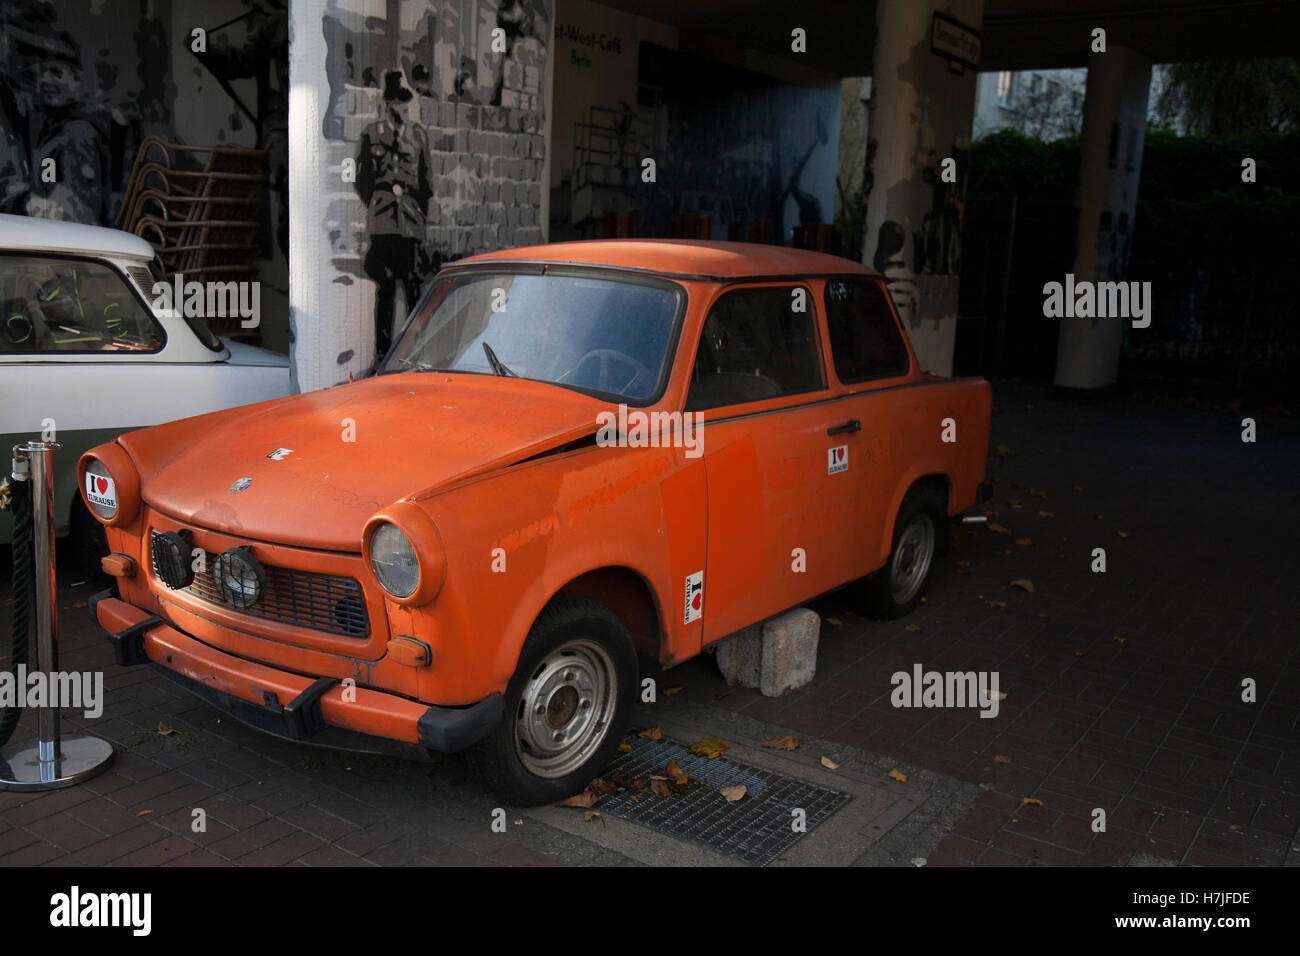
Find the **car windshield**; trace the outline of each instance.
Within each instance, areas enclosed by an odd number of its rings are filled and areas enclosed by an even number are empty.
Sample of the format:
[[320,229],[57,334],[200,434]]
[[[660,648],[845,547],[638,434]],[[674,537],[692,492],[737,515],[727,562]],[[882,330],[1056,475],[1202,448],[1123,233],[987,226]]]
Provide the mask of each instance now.
[[611,395],[633,402],[653,400],[661,391],[683,291],[668,282],[557,273],[473,273],[448,276],[433,287],[381,369],[380,374],[420,371],[459,372],[518,377]]

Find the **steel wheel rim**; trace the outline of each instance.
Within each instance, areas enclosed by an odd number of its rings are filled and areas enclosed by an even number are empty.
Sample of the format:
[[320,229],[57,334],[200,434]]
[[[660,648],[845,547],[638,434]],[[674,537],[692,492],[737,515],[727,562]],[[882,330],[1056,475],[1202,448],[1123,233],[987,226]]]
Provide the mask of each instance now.
[[922,586],[932,564],[935,548],[935,532],[933,520],[927,515],[921,514],[914,517],[908,524],[901,535],[890,566],[890,589],[893,600],[900,605],[906,604],[914,598]]
[[602,644],[582,637],[565,643],[548,654],[534,670],[523,691],[516,714],[514,733],[515,751],[522,765],[534,775],[550,779],[566,776],[586,762],[607,737],[616,707],[618,694],[614,662]]

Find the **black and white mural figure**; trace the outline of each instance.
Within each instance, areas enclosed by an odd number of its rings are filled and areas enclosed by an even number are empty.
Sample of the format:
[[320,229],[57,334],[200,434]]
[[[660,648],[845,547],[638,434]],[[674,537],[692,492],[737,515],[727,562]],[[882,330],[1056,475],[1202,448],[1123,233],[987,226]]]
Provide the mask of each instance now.
[[0,160],[0,189],[3,193],[3,211],[43,218],[60,219],[93,224],[106,221],[109,178],[108,133],[91,115],[83,84],[84,78],[80,48],[70,34],[24,27],[6,22],[9,50],[0,92],[4,104],[5,154]]
[[294,307],[311,329],[297,329],[298,340],[336,359],[326,371],[305,359],[296,365],[303,387],[320,387],[363,373],[380,361],[420,294],[443,262],[475,253],[544,241],[541,217],[546,144],[545,83],[551,37],[551,2],[545,0],[323,0],[319,30],[324,52],[320,122],[304,147],[320,159],[321,178],[311,201],[321,218],[321,253],[310,296],[301,296]]
[[169,134],[175,91],[170,79],[169,29],[154,12],[165,4],[116,4],[105,0],[1,0],[0,5],[0,212],[112,225],[140,138],[152,133]]
[[403,289],[407,311],[414,305],[423,279],[432,275],[440,264],[440,254],[427,248],[427,205],[432,196],[431,156],[425,130],[411,122],[407,114],[413,95],[399,70],[384,74],[383,116],[364,129],[356,158],[356,189],[366,208],[366,229],[369,245],[364,262],[365,273],[377,283],[375,310],[375,356],[378,361],[388,352],[394,330],[396,292],[399,285]]

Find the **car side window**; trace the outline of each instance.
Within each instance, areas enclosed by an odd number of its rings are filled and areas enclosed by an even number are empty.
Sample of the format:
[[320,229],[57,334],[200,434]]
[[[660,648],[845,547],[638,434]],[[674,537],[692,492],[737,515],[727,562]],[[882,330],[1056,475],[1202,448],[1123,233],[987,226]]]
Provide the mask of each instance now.
[[105,264],[91,260],[0,255],[0,353],[48,353],[155,352],[163,347],[166,333],[119,274]]
[[793,285],[738,289],[725,293],[714,303],[704,323],[686,404],[687,411],[699,411],[798,393],[816,391],[825,387],[812,295],[806,287]]
[[905,374],[908,370],[907,351],[881,284],[867,280],[846,279],[828,281],[825,290],[825,302],[832,357],[837,375],[841,382],[848,384],[878,378]]

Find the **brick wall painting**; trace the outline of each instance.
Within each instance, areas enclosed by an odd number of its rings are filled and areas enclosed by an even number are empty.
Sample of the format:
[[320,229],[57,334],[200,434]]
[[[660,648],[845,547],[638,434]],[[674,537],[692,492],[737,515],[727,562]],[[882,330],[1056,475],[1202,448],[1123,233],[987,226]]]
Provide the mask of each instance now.
[[[313,37],[294,35],[294,44],[324,44],[321,75],[306,77],[321,94],[316,148],[329,257],[314,285],[345,293],[319,296],[311,336],[336,344],[332,373],[310,355],[296,362],[302,389],[329,385],[368,370],[381,357],[414,301],[441,263],[478,252],[545,241],[543,225],[548,63],[553,18],[550,0],[325,0]],[[295,308],[295,332],[301,348],[308,310]]]

